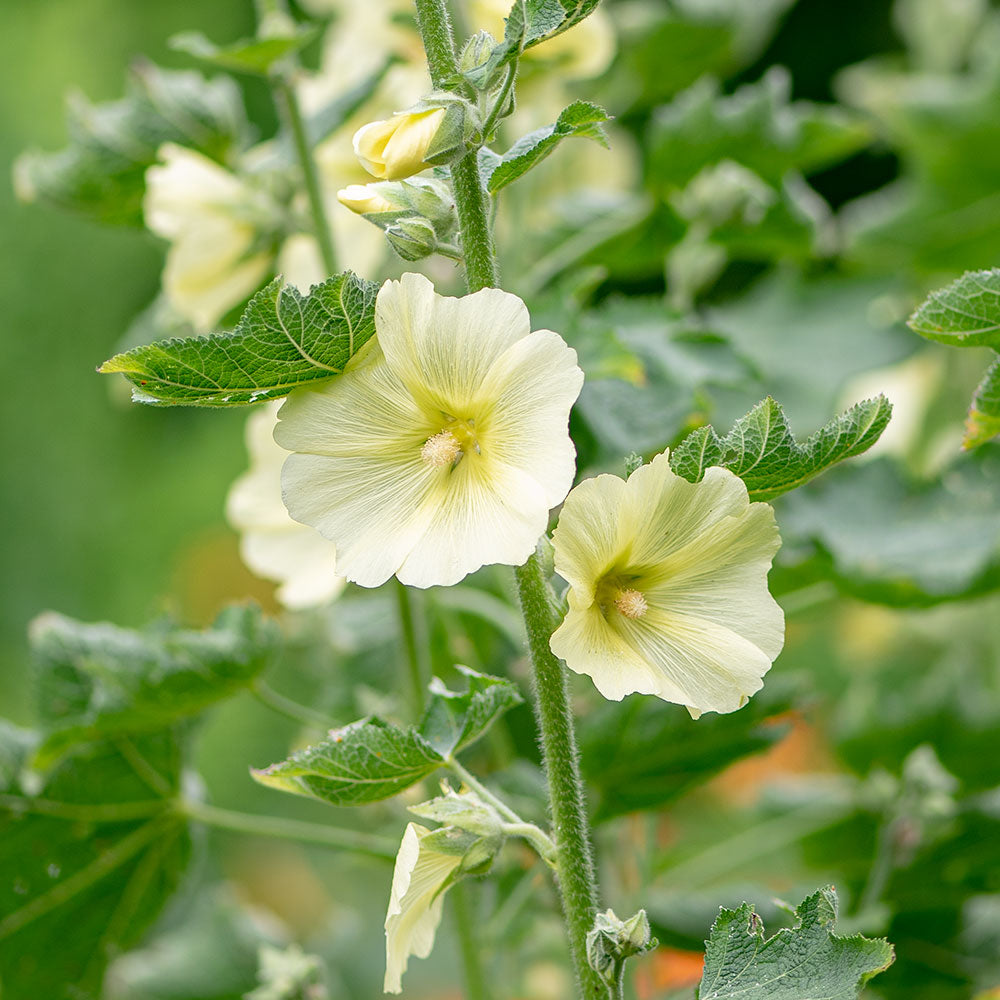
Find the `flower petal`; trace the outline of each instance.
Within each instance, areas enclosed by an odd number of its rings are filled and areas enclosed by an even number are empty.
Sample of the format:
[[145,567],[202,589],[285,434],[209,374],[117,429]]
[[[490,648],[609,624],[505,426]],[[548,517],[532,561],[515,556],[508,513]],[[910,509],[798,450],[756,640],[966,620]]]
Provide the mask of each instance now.
[[[589,675],[602,695],[611,700],[620,701],[625,695],[636,692],[659,694],[662,684],[650,666],[606,620],[596,604],[580,610],[570,609],[564,620],[552,635],[549,647],[575,672]],[[677,701],[682,693],[677,689],[678,698],[670,697],[671,701]]]
[[462,460],[438,488],[434,502],[436,515],[397,572],[401,582],[415,587],[446,586],[456,583],[468,574],[487,564],[521,565],[526,561],[546,527],[549,507],[542,489],[534,479],[520,470],[496,461],[475,462]]
[[628,489],[626,482],[614,475],[601,475],[582,482],[574,488],[566,499],[552,539],[555,552],[555,570],[570,584],[569,607],[584,609],[592,604],[598,582],[622,556],[628,545],[628,536],[622,514],[625,508]]
[[457,407],[467,408],[475,398],[491,366],[510,345],[530,333],[530,320],[524,303],[515,296],[497,289],[486,289],[462,298],[438,296],[428,278],[408,272],[398,281],[386,281],[379,293],[376,305],[376,326],[379,343],[390,368],[410,390],[421,405],[455,416],[465,417],[469,414],[453,412]]
[[583,371],[577,366],[577,354],[553,331],[535,331],[512,344],[492,365],[479,390],[481,406],[478,424],[482,437],[489,445],[490,457],[523,470],[541,486],[547,507],[551,509],[564,500],[574,478],[576,452],[568,433],[569,414],[583,384]]
[[421,849],[421,840],[432,831],[418,824],[408,823],[396,860],[385,924],[386,938],[386,969],[383,990],[388,993],[402,992],[401,978],[406,969],[410,955],[425,959],[430,953],[441,917],[443,895],[439,892],[454,870],[461,862],[461,857]]

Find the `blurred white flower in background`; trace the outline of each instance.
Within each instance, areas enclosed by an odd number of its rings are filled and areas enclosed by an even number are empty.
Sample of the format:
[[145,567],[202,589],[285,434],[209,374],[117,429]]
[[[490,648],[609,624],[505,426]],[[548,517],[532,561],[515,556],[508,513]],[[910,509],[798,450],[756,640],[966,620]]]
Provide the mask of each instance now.
[[226,513],[231,524],[240,534],[240,553],[245,564],[259,576],[281,583],[275,595],[283,605],[291,609],[301,609],[325,603],[338,595],[346,581],[335,573],[335,546],[311,528],[291,519],[282,501],[280,479],[281,467],[289,453],[276,444],[272,436],[281,399],[255,409],[247,420],[246,441],[250,459],[250,469],[235,481],[228,494]]

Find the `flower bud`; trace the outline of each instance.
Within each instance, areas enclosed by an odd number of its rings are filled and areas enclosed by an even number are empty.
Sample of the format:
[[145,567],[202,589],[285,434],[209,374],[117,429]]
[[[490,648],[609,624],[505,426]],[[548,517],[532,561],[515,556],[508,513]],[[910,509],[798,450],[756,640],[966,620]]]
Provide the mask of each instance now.
[[339,202],[352,211],[360,215],[379,214],[398,211],[405,206],[387,197],[385,189],[390,185],[374,184],[352,184],[338,191],[337,196]]
[[386,229],[386,236],[390,244],[399,256],[408,261],[415,261],[426,257],[435,252],[438,246],[438,241],[433,227],[428,220],[421,218],[406,218],[399,221]]
[[446,115],[446,108],[437,107],[415,111],[399,112],[390,119],[367,124],[356,132],[353,140],[355,152],[368,172],[376,177],[388,180],[401,179],[424,170],[431,164],[425,161]]
[[495,38],[488,31],[482,30],[471,37],[466,44],[459,59],[459,71],[464,74],[485,66],[497,45]]

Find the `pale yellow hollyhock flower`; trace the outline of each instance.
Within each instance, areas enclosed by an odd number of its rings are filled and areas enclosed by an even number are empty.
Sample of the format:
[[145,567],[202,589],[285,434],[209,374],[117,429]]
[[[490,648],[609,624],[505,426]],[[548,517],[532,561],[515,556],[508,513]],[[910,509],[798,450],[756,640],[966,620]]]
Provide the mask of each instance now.
[[361,215],[397,211],[405,206],[390,201],[378,190],[378,186],[374,184],[351,184],[337,192],[337,197],[340,204]]
[[575,451],[568,433],[568,414],[584,380],[573,352],[555,332],[531,330],[527,309],[518,297],[493,288],[460,298],[439,296],[423,275],[407,274],[382,286],[376,302],[376,334],[340,375],[318,387],[295,390],[281,409],[275,435],[278,444],[292,452],[282,471],[284,501],[294,519],[313,526],[337,545],[338,571],[363,586],[377,587],[395,573],[401,582],[419,587],[453,584],[485,564],[523,564],[545,529],[549,510],[563,500],[574,475]]
[[425,157],[447,113],[443,107],[419,111],[397,112],[391,119],[366,124],[354,134],[353,144],[355,152],[365,169],[374,176],[386,180],[396,180],[406,178],[427,168]]
[[695,717],[704,711],[733,712],[762,686],[762,678],[784,645],[784,614],[767,590],[767,574],[780,542],[772,508],[764,503],[750,503],[744,481],[725,468],[711,467],[696,485],[673,473],[665,452],[624,480],[608,474],[584,481],[567,496],[553,540],[556,570],[570,584],[567,616],[551,638],[551,648],[573,671],[588,674],[605,697],[616,701],[635,691],[687,706]]
[[164,162],[146,171],[146,190],[143,208],[148,229],[170,241],[162,285],[170,303],[201,332],[211,329],[229,309],[246,299],[271,273],[272,253],[255,249],[258,228],[253,221],[256,214],[262,217],[273,210],[266,198],[228,170],[194,150],[170,143],[161,146],[158,157]]
[[281,583],[275,595],[286,608],[299,609],[320,605],[337,596],[345,585],[344,579],[335,573],[335,547],[311,528],[292,520],[281,501],[280,468],[289,454],[274,442],[273,435],[281,400],[255,408],[247,420],[246,443],[250,458],[250,469],[234,482],[227,497],[226,514],[231,525],[240,532],[240,554],[245,564],[257,575]]
[[422,846],[422,842],[432,831],[411,821],[407,826],[396,859],[388,908],[385,922],[386,944],[386,970],[384,980],[384,993],[402,993],[401,978],[407,967],[409,955],[424,959],[430,954],[442,913],[444,886],[463,860],[460,855],[445,854]]

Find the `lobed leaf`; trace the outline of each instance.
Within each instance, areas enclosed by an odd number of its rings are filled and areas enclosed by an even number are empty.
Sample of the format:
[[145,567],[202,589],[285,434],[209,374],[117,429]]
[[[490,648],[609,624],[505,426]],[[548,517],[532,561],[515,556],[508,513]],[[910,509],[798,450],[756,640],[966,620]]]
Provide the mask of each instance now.
[[142,202],[147,168],[154,164],[161,144],[172,141],[193,148],[222,163],[246,143],[249,130],[240,93],[234,82],[224,77],[208,80],[196,72],[167,71],[145,61],[131,68],[126,98],[93,106],[81,94],[69,97],[67,112],[70,145],[55,153],[28,151],[15,164],[15,188],[23,201],[39,200],[88,215],[108,224],[143,226]]
[[133,400],[158,405],[228,406],[277,398],[300,386],[311,384],[341,373],[349,360],[374,335],[374,311],[378,285],[347,272],[329,278],[303,295],[293,286],[282,287],[282,278],[276,278],[252,298],[233,332],[159,342],[114,356],[99,367],[101,373],[122,373],[134,384]]
[[447,758],[477,740],[499,716],[522,701],[516,687],[508,681],[461,667],[457,668],[468,680],[468,690],[462,694],[449,691],[436,677],[430,687],[432,697],[419,727],[402,729],[373,715],[331,732],[327,740],[291,755],[287,760],[250,772],[259,783],[281,790],[316,798],[338,806],[360,805],[388,798],[420,781],[448,762]]
[[795,911],[798,922],[795,928],[781,930],[768,939],[764,939],[764,924],[750,904],[745,903],[736,910],[722,908],[706,944],[704,973],[696,993],[697,1000],[803,1000],[808,997],[829,1000],[856,1000],[865,983],[892,964],[895,956],[892,946],[883,939],[867,939],[860,935],[840,937],[833,933],[837,915],[837,897],[833,887],[827,887],[808,897]]
[[[19,784],[16,772],[0,770],[0,991],[6,997],[45,997],[54,1000],[100,1000],[105,969],[110,960],[139,941],[179,882],[191,849],[186,821],[173,805],[180,786],[182,756],[174,738],[162,732],[116,746],[104,741],[65,761],[30,793]],[[37,738],[0,723],[0,759],[13,759]],[[150,774],[160,785],[151,787]]]
[[179,719],[196,714],[245,686],[265,666],[276,645],[276,630],[252,607],[233,607],[222,612],[212,627],[203,631],[183,630],[159,624],[137,632],[106,623],[85,624],[52,612],[37,617],[31,627],[31,644],[37,662],[36,681],[45,733],[31,761],[33,767],[45,771],[78,745],[113,737],[165,729]]
[[987,346],[1000,351],[1000,267],[989,270],[968,272],[948,286],[931,293],[925,301],[910,317],[908,324],[914,331],[928,339],[954,346]]
[[318,30],[317,26],[301,26],[291,35],[246,39],[223,46],[216,45],[200,32],[188,31],[172,36],[168,43],[172,49],[182,52],[210,65],[226,70],[266,76],[275,64],[305,47],[317,37]]
[[402,730],[373,715],[330,732],[329,739],[292,754],[286,761],[250,771],[255,780],[266,786],[319,799],[337,806],[361,805],[391,797],[431,774],[444,763],[444,757],[414,729]]
[[430,687],[432,696],[419,727],[420,734],[442,755],[446,757],[458,752],[479,738],[500,715],[522,703],[523,699],[515,686],[508,680],[478,673],[460,665],[457,669],[468,679],[468,690],[462,693],[451,692],[437,677],[433,678]]
[[963,447],[968,450],[979,447],[1000,433],[1000,357],[994,361],[975,391],[966,421],[966,426]]
[[877,441],[890,419],[892,407],[887,398],[881,396],[859,403],[832,420],[801,444],[796,441],[780,405],[769,396],[738,420],[726,438],[720,438],[710,424],[690,433],[670,455],[671,466],[676,473],[692,482],[699,482],[708,466],[722,466],[730,469],[746,483],[751,500],[770,500],[809,481],[837,462],[863,453]]
[[[523,136],[503,155],[485,177],[489,192],[493,194],[517,179],[552,153],[563,139],[575,136],[591,138],[607,147],[608,143],[602,124],[612,119],[601,107],[586,101],[576,101],[561,112],[556,122]],[[481,174],[483,171],[483,161],[481,157]]]

